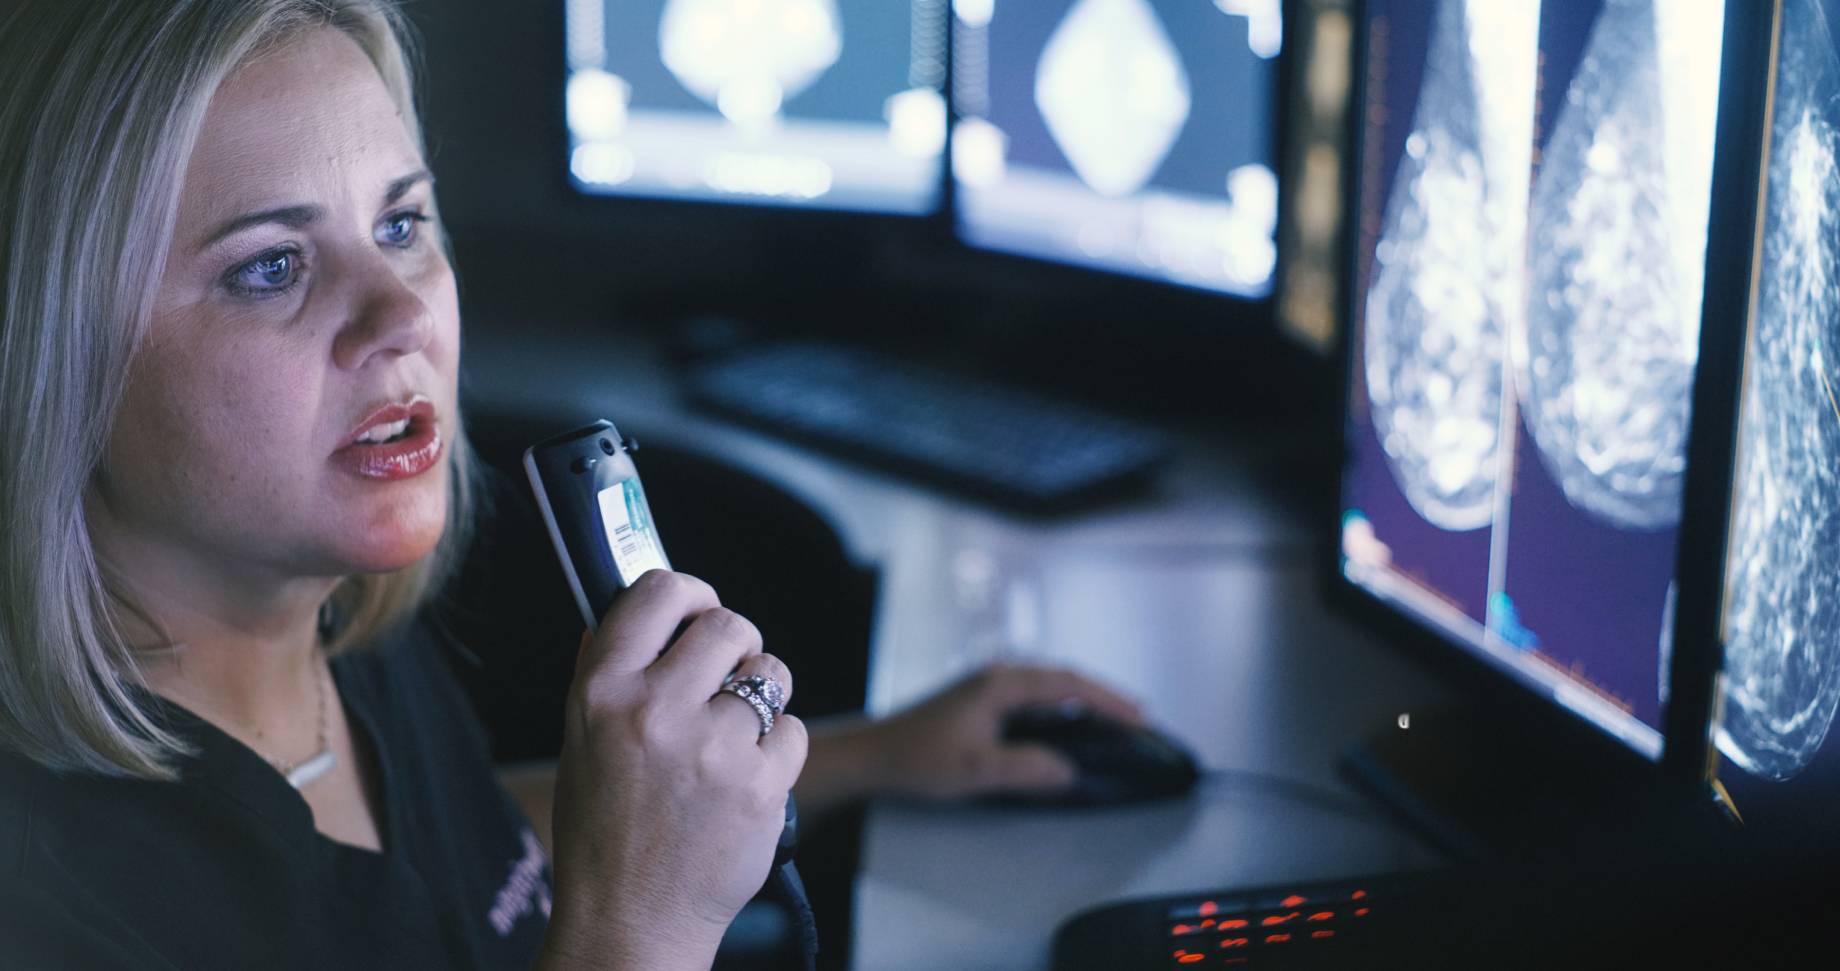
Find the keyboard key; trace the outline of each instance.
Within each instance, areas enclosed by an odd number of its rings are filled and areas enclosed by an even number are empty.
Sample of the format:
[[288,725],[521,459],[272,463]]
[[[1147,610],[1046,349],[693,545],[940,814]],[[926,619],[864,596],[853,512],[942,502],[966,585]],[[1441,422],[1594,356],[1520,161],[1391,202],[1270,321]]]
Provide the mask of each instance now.
[[1236,913],[1245,909],[1246,900],[1242,898],[1226,897],[1212,897],[1182,903],[1171,907],[1168,913],[1168,919],[1175,921],[1196,921],[1226,913]]
[[1296,893],[1261,895],[1251,901],[1250,910],[1286,910],[1300,908],[1311,902],[1312,898]]

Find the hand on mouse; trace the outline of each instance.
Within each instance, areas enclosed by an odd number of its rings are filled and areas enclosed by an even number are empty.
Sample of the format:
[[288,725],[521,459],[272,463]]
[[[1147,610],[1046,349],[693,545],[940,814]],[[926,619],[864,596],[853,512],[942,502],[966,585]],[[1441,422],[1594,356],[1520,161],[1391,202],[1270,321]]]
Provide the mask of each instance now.
[[1073,702],[1088,706],[1094,713],[1134,726],[1145,723],[1139,707],[1101,684],[1067,669],[1001,662],[988,666],[887,719],[829,726],[813,731],[810,759],[796,790],[803,811],[815,815],[853,797],[884,794],[931,800],[948,800],[1004,792],[1041,792],[1064,788],[1074,781],[1074,768],[1062,754],[1039,744],[1010,744],[1001,738],[1005,717],[1022,709]]

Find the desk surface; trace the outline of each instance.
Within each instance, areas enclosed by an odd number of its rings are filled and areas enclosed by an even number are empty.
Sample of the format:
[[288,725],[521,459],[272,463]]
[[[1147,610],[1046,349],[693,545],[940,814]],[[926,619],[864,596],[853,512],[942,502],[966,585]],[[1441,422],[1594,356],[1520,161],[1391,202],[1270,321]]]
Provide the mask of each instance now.
[[782,484],[830,516],[854,554],[884,571],[868,693],[871,712],[889,712],[1002,655],[1047,660],[1097,674],[1142,702],[1153,720],[1194,749],[1211,774],[1194,799],[1164,806],[1070,812],[881,806],[870,813],[858,890],[855,968],[865,971],[1045,968],[1051,932],[1062,919],[1091,905],[1127,897],[1358,874],[1434,865],[1435,854],[1379,816],[1285,784],[1302,783],[1356,800],[1335,774],[1336,759],[1351,742],[1443,697],[1439,688],[1353,627],[1326,613],[1317,595],[1308,525],[1289,513],[1253,471],[1260,457],[1193,438],[1148,497],[1048,525],[1019,520],[687,411],[655,349],[615,338],[585,349],[575,337],[559,355],[545,339],[469,334],[467,370],[476,398],[494,407],[559,408],[616,418],[626,430],[714,453]]

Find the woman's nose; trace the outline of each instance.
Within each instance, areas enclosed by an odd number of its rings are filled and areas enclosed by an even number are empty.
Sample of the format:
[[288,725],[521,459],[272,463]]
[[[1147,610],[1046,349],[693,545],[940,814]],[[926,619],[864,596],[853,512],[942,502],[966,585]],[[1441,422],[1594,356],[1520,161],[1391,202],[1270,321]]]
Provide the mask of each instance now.
[[383,259],[368,260],[360,271],[359,282],[350,304],[349,317],[335,339],[333,351],[336,364],[343,369],[359,370],[380,356],[391,358],[417,353],[427,346],[435,331],[433,315],[428,302]]

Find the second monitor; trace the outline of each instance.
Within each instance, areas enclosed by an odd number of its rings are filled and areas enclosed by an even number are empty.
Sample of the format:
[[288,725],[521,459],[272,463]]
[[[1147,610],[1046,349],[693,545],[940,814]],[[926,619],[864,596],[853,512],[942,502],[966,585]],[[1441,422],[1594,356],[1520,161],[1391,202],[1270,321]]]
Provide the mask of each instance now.
[[1279,0],[1028,0],[955,0],[952,87],[957,115],[951,150],[960,235],[976,247],[1136,275],[1252,299],[1269,294],[1275,267],[1278,200],[1273,123],[1277,57],[1283,40]]

